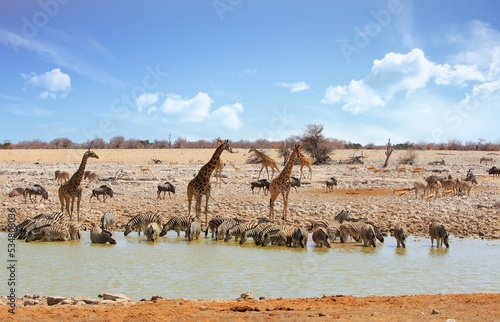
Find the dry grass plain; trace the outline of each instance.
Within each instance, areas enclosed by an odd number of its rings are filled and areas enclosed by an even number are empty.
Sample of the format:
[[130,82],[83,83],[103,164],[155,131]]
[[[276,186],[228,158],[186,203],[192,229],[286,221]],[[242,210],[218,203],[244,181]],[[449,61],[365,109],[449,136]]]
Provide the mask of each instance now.
[[[384,150],[364,150],[365,164],[353,168],[342,164],[313,166],[312,179],[303,179],[301,187],[290,193],[288,221],[299,224],[308,224],[311,220],[331,218],[342,209],[350,210],[352,216],[375,221],[387,234],[397,221],[405,223],[411,235],[426,237],[429,222],[434,219],[441,220],[452,234],[462,237],[498,239],[500,235],[499,208],[478,208],[478,205],[493,206],[498,200],[500,180],[488,176],[487,170],[491,165],[480,164],[479,160],[486,153],[474,151],[418,151],[415,167],[424,166],[422,173],[396,172],[397,160],[406,152],[394,151],[387,172],[374,172],[370,167],[379,169],[385,159]],[[279,299],[235,301],[200,301],[160,300],[156,302],[141,302],[130,305],[42,306],[31,307],[20,306],[14,316],[7,313],[7,308],[0,310],[0,321],[138,321],[142,320],[209,321],[261,321],[333,319],[347,321],[377,321],[398,320],[421,321],[498,321],[500,317],[500,294],[449,294],[387,297],[332,297],[305,299]],[[98,221],[103,212],[110,210],[117,213],[120,228],[135,214],[148,211],[160,212],[167,218],[172,215],[187,214],[186,186],[189,181],[211,157],[214,149],[187,150],[95,150],[100,159],[90,159],[85,169],[98,173],[101,181],[90,183],[83,181],[84,191],[81,206],[82,229],[87,228]],[[60,207],[57,195],[58,185],[54,179],[55,170],[74,172],[79,166],[84,150],[0,150],[0,201],[4,210],[0,222],[0,229],[6,230],[6,213],[8,208],[15,208],[18,222],[42,212],[58,211]],[[239,216],[243,218],[264,217],[268,215],[268,197],[261,192],[252,194],[249,183],[257,178],[260,165],[244,163],[250,155],[247,150],[235,149],[235,154],[223,153],[222,158],[226,163],[223,182],[219,188],[212,180],[212,198],[209,203],[209,217],[216,215]],[[400,195],[393,192],[413,187],[414,180],[433,174],[463,178],[470,168],[478,178],[478,185],[473,188],[470,196],[457,196],[445,195],[429,199],[416,198],[413,191]],[[22,197],[8,197],[8,192],[17,187],[24,187],[39,183],[49,191],[49,199],[39,203],[25,202]],[[114,189],[115,195],[104,203],[96,200],[89,201],[91,189],[105,183]],[[157,200],[157,183],[171,181],[176,187],[176,194],[171,198]],[[339,150],[331,156],[334,161],[346,159],[361,151]],[[327,192],[324,181],[333,176],[340,182],[334,190]],[[129,179],[109,180],[120,170],[129,174]],[[445,159],[446,166],[429,166],[428,162]],[[279,215],[283,206],[279,197],[275,209]],[[274,150],[264,151],[276,160],[281,165]],[[163,164],[152,164],[152,158],[161,160]],[[299,176],[298,166],[294,166],[293,175]],[[149,172],[142,171],[140,167],[149,167]]]

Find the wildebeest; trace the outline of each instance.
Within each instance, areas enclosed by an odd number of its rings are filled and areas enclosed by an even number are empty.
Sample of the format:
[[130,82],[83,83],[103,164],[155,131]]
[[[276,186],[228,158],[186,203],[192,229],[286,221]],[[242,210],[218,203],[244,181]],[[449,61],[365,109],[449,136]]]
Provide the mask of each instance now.
[[167,191],[169,194],[170,199],[171,197],[171,191],[174,195],[175,193],[175,186],[169,182],[164,182],[166,183],[162,183],[158,184],[157,199],[161,199],[161,194],[163,191],[163,200]]
[[113,197],[113,192],[112,188],[111,188],[106,185],[101,185],[101,186],[92,190],[92,194],[90,197],[89,203],[90,201],[91,203],[92,197],[96,197],[100,202],[99,195],[103,195],[103,201],[104,203],[107,197],[107,196],[112,197]]
[[[36,196],[39,195],[43,197],[39,200],[42,201],[42,199],[48,199],[48,191],[44,188],[38,184],[34,184],[33,186],[27,187],[24,189],[24,193],[23,193],[26,204],[26,198],[29,194],[30,201],[34,202],[36,202]],[[33,201],[31,197],[33,195],[35,195],[34,200],[35,201]]]

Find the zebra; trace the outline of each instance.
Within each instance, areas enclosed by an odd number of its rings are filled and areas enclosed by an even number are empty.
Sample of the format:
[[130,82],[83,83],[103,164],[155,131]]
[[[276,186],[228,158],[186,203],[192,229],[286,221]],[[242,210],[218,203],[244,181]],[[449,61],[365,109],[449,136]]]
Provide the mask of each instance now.
[[296,247],[298,243],[301,248],[304,248],[307,244],[308,235],[307,231],[304,227],[298,226],[300,227],[293,227],[291,231],[291,247]]
[[64,223],[61,223],[67,227],[70,234],[70,240],[80,240],[81,236],[80,235],[80,227],[79,223],[75,222],[63,222]]
[[48,213],[50,214],[41,213],[37,215],[30,219],[24,221],[15,228],[15,236],[19,239],[25,239],[30,231],[39,227],[45,224],[57,223],[61,221],[64,217],[64,213],[60,212]]
[[365,223],[361,221],[356,222],[352,222],[348,221],[350,222],[343,222],[340,226],[340,239],[341,243],[345,243],[348,237],[350,236],[357,242],[361,241],[360,230],[361,228]]
[[159,237],[159,234],[161,230],[160,226],[155,222],[150,222],[146,227],[144,234],[146,235],[147,239],[147,241],[157,241]]
[[429,226],[429,232],[431,240],[431,247],[435,246],[434,245],[434,239],[436,239],[436,247],[438,248],[442,247],[443,242],[448,249],[449,247],[449,243],[448,241],[449,235],[445,228],[442,224],[436,222],[432,222]]
[[124,236],[126,236],[135,228],[138,233],[139,237],[142,230],[143,232],[145,228],[150,222],[155,222],[159,225],[161,225],[161,214],[159,213],[146,213],[144,214],[139,214],[130,219],[128,223],[127,223],[125,227]]
[[108,243],[109,241],[109,244],[116,244],[116,240],[112,237],[112,233],[97,226],[95,226],[91,229],[90,233],[90,237],[91,243],[104,244]]
[[268,240],[269,234],[275,233],[276,232],[280,230],[284,230],[285,231],[287,227],[288,226],[284,225],[271,224],[266,227],[259,232],[257,239],[253,238],[256,245],[269,244],[270,240]]
[[323,227],[319,227],[315,228],[312,234],[312,240],[317,245],[315,246],[321,248],[324,244],[327,248],[331,248],[331,244],[329,242],[329,234],[327,228]]
[[106,230],[112,231],[115,227],[116,223],[116,217],[114,213],[110,211],[107,211],[101,216],[100,221],[101,226],[100,224],[101,229]]
[[162,183],[158,184],[157,189],[157,199],[161,199],[161,194],[163,191],[163,200],[165,197],[166,192],[168,192],[169,196],[170,199],[171,197],[171,193],[175,194],[175,186],[169,182],[164,182],[166,183]]
[[[161,236],[165,236],[168,232],[168,231],[172,230],[176,231],[178,237],[180,237],[180,231],[184,231],[185,232],[186,230],[190,225],[192,221],[192,218],[187,216],[172,216],[163,227],[159,235]],[[187,237],[187,235],[184,236]]]
[[273,245],[280,246],[285,246],[287,245],[288,237],[285,231],[280,229],[267,234],[266,233],[266,238],[262,241],[261,246],[266,246],[269,242]]
[[251,222],[237,224],[233,226],[229,229],[227,230],[226,235],[224,239],[225,242],[229,241],[233,235],[235,237],[235,241],[238,241],[238,238],[240,238],[243,232],[256,227],[260,223],[253,221]]
[[185,232],[186,235],[188,239],[188,241],[191,241],[195,239],[198,239],[201,232],[201,225],[200,221],[196,220],[193,220]]
[[217,227],[217,232],[215,238],[216,241],[220,240],[224,240],[226,235],[227,235],[228,230],[241,223],[239,220],[236,220],[232,219],[234,220],[229,220],[224,222]]
[[393,233],[395,238],[397,242],[397,246],[398,248],[400,247],[405,248],[406,246],[406,241],[407,235],[405,227],[403,224],[398,223],[394,228]]
[[45,224],[34,229],[29,232],[25,240],[27,242],[38,240],[45,242],[56,241],[70,241],[70,233],[68,229],[65,225],[58,223],[53,223],[51,224]]
[[272,223],[262,223],[264,224],[260,224],[255,227],[245,231],[241,233],[239,245],[240,244],[241,245],[245,243],[248,237],[251,237],[254,241],[255,244],[258,245],[259,237],[260,233],[266,228],[273,225]]
[[375,231],[374,227],[370,224],[365,223],[365,224],[361,226],[360,231],[360,236],[364,247],[368,247],[371,245],[376,248],[376,240]]
[[216,216],[209,221],[207,225],[207,229],[205,231],[205,238],[206,238],[208,234],[208,230],[212,231],[211,232],[211,237],[217,239],[218,237],[218,230],[219,226],[225,222],[230,221],[235,223],[233,224],[237,224],[239,223],[239,219],[235,217],[236,218],[232,218],[223,216]]

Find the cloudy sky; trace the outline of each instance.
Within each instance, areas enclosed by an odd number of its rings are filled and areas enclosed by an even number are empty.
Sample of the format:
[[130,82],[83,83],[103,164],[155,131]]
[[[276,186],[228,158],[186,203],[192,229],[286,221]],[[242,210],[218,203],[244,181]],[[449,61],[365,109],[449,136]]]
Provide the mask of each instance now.
[[98,137],[108,140],[120,134],[126,138],[157,140],[181,137],[191,140],[223,138],[255,140],[260,139],[279,140],[302,133],[307,124],[323,124],[325,136],[362,144],[393,142],[443,142],[451,139],[499,141],[498,116],[500,101],[500,5],[497,1],[431,0],[339,1],[260,0],[106,1],[51,0],[29,1],[3,0],[0,15],[0,55],[2,63],[0,95],[0,140],[18,141],[39,139],[47,142],[55,138],[67,138],[79,143]]

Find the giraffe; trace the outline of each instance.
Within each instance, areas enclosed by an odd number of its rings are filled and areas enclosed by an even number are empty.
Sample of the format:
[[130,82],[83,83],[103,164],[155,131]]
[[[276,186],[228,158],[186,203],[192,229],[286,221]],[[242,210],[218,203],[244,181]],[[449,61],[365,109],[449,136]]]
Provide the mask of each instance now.
[[268,181],[269,179],[269,174],[268,167],[270,167],[272,171],[271,180],[274,176],[274,171],[279,172],[279,169],[276,163],[273,159],[261,152],[257,150],[253,147],[250,148],[249,152],[254,152],[261,161],[262,162],[262,166],[259,172],[258,181],[260,178],[261,173],[264,168],[265,168],[268,176]]
[[[89,157],[98,159],[99,157],[90,149],[84,153],[81,163],[77,171],[73,174],[69,180],[61,184],[58,191],[59,198],[61,205],[61,212],[64,212],[64,206],[70,217],[70,221],[72,221],[72,216],[74,205],[75,197],[77,200],[77,220],[79,223],[79,217],[80,203],[82,192],[82,188],[80,184],[83,178],[86,164]],[[70,209],[70,199],[71,201],[71,212]]]
[[187,190],[188,204],[188,216],[190,216],[191,206],[193,195],[195,198],[195,209],[196,217],[199,218],[200,217],[202,196],[204,195],[206,197],[205,208],[205,224],[209,223],[208,222],[208,201],[210,196],[211,188],[210,179],[216,167],[221,155],[224,150],[230,151],[229,141],[225,140],[215,151],[210,161],[201,168],[198,173],[188,184]]
[[[218,184],[220,188],[221,186],[221,178],[224,165],[224,162],[220,156],[219,159],[216,165],[215,169],[216,185]],[[224,143],[222,139],[219,136],[216,140],[216,146],[217,148],[223,144]]]
[[303,173],[303,167],[306,166],[309,170],[308,177],[307,175],[306,179],[312,179],[312,171],[311,164],[312,160],[308,158],[301,153],[297,156],[299,157],[300,171],[300,179],[302,179]]
[[270,219],[274,221],[274,202],[281,192],[283,199],[283,210],[282,219],[286,220],[287,211],[288,197],[291,186],[291,175],[293,166],[296,158],[300,153],[300,145],[295,145],[285,166],[282,170],[277,177],[272,180],[269,188],[270,194]]

